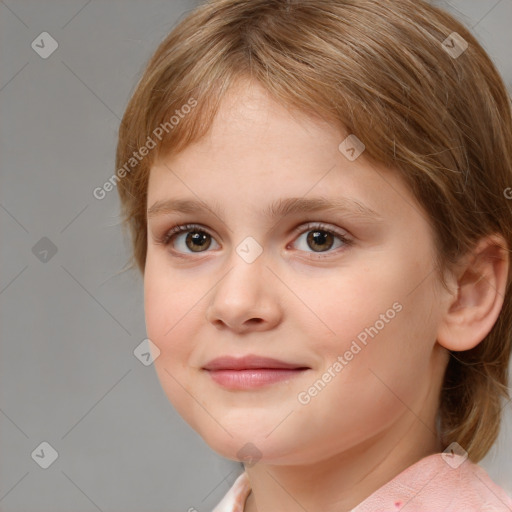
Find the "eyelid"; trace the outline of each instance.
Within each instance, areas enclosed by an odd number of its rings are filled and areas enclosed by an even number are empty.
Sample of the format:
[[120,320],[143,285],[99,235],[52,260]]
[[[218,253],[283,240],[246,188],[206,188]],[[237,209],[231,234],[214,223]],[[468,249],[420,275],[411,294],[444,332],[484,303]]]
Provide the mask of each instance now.
[[184,233],[195,230],[197,231],[204,232],[213,238],[215,237],[208,229],[204,227],[200,224],[194,223],[189,223],[185,224],[179,224],[174,226],[168,230],[164,232],[162,236],[157,238],[155,241],[157,244],[168,245],[173,237],[178,235]]
[[343,239],[351,237],[347,231],[329,224],[325,223],[321,221],[307,221],[307,224],[302,224],[293,230],[290,234],[293,235],[299,235],[305,232],[316,229],[323,230],[331,232],[335,234]]
[[[316,229],[331,232],[339,237],[344,243],[348,244],[352,236],[346,231],[321,221],[307,221],[306,225],[303,223],[291,232],[290,236],[294,235],[298,236],[308,231]],[[157,244],[168,245],[173,236],[195,230],[197,231],[204,232],[213,238],[215,237],[209,230],[200,224],[196,223],[188,223],[174,226],[168,230],[160,237],[156,241]]]
[[[294,236],[294,242],[296,237],[313,230],[326,231],[333,234],[343,243],[345,247],[351,245],[355,242],[349,232],[336,226],[320,221],[307,221],[305,224],[304,222],[291,231],[289,236]],[[155,242],[164,246],[171,245],[171,240],[178,235],[192,231],[196,231],[203,232],[215,239],[215,237],[207,228],[200,224],[196,223],[187,223],[174,226],[168,230],[159,238]],[[337,254],[337,250],[331,251],[332,250],[316,252],[299,251],[314,255],[309,259],[318,259],[325,258],[334,254]],[[178,251],[173,251],[181,257],[188,257]],[[211,251],[197,252],[196,254],[206,254]],[[185,254],[195,254],[193,252]]]

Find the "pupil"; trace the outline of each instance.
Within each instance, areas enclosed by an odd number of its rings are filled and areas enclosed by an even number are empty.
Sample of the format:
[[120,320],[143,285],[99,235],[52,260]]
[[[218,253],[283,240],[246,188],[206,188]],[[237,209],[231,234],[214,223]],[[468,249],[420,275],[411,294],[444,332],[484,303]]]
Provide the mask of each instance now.
[[[314,249],[313,245],[321,246],[326,243],[326,239],[330,241],[330,243],[328,243],[328,247],[324,248],[324,250],[328,249],[332,247],[333,240],[333,236],[329,233],[324,231],[311,231],[307,238],[308,243],[312,249]],[[316,251],[319,252],[324,252],[322,251]]]
[[[204,248],[205,246],[206,239],[209,235],[206,233],[202,233],[198,231],[191,233],[187,236],[187,246],[194,252],[200,252],[200,249]],[[191,239],[193,242],[191,246],[188,243]],[[206,243],[206,247],[207,249],[211,243]]]
[[[315,248],[311,246],[321,246],[327,243],[328,247],[323,247],[323,250],[327,250],[331,248],[333,243],[333,235],[325,231],[312,231],[308,234],[307,241],[311,248]],[[208,234],[199,232],[188,233],[187,239],[187,245],[193,252],[200,252],[201,249],[210,247],[210,242],[207,240]],[[188,242],[192,240],[191,246]],[[321,249],[316,252],[323,252]]]

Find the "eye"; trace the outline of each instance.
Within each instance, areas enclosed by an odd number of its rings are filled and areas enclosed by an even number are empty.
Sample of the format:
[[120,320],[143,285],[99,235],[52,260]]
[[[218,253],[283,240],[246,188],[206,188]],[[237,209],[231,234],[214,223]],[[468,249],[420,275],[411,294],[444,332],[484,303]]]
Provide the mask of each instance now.
[[[179,225],[172,228],[158,241],[156,242],[165,246],[173,245],[177,253],[197,253],[206,252],[211,246],[213,238],[205,229],[196,224],[188,224],[186,225]],[[313,253],[322,253],[330,251],[338,239],[338,247],[351,245],[352,241],[344,233],[320,223],[311,223],[306,226],[306,230],[302,227],[293,233],[301,235],[296,239],[300,242],[303,236],[307,235],[302,241],[302,251],[307,252],[307,247],[311,248]],[[315,256],[313,257],[320,258],[326,256]]]
[[[181,248],[179,248],[177,252],[185,252],[183,245],[191,251],[196,253],[203,252],[210,247],[213,238],[206,230],[195,224],[189,224],[185,225],[179,225],[172,228],[166,233],[162,239],[157,242],[167,246],[173,244],[173,246],[180,245],[175,241],[181,242]],[[183,238],[181,235],[187,235]]]
[[[300,235],[296,240],[300,242],[302,239],[302,247],[313,249],[313,253],[322,253],[330,251],[333,247],[337,238],[338,242],[337,248],[351,245],[352,241],[345,234],[340,232],[336,229],[331,228],[321,223],[311,223],[306,226],[306,230],[301,227]],[[299,249],[307,252],[307,249]],[[325,256],[313,256],[321,258]]]

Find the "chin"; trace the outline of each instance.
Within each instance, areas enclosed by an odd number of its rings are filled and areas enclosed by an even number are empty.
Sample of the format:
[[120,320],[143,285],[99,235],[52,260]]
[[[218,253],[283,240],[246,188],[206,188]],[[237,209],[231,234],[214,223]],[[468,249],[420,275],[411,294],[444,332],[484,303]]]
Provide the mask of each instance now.
[[226,425],[229,434],[220,427],[213,430],[210,428],[206,431],[196,430],[210,448],[222,457],[232,460],[246,463],[249,467],[258,462],[274,464],[286,464],[292,462],[289,454],[295,454],[298,447],[294,441],[287,435],[285,430],[278,435],[275,433],[268,435],[269,431],[261,432],[255,429],[245,428],[236,429]]

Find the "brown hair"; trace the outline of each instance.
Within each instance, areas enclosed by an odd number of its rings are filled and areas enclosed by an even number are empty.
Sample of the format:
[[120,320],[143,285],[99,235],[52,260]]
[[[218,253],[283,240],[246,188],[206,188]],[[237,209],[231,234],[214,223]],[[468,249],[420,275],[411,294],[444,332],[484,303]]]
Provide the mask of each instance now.
[[[464,26],[442,10],[420,0],[213,0],[198,7],[175,27],[152,56],[127,107],[119,131],[116,165],[124,226],[130,229],[134,249],[130,267],[136,266],[144,273],[147,245],[147,188],[150,168],[157,157],[181,150],[207,133],[224,94],[240,77],[257,80],[274,99],[285,105],[322,118],[357,136],[366,145],[365,156],[397,170],[427,213],[435,231],[438,269],[446,269],[485,235],[498,232],[512,248],[512,208],[503,191],[512,185],[512,106],[503,81],[484,49]],[[504,306],[490,334],[472,350],[451,353],[440,398],[439,425],[444,446],[456,440],[476,463],[485,456],[498,436],[502,414],[501,398],[508,399],[508,366],[511,350],[512,304],[509,272]],[[463,48],[454,31],[469,45],[460,55],[448,52],[449,47]],[[146,156],[134,158],[136,151]]]

